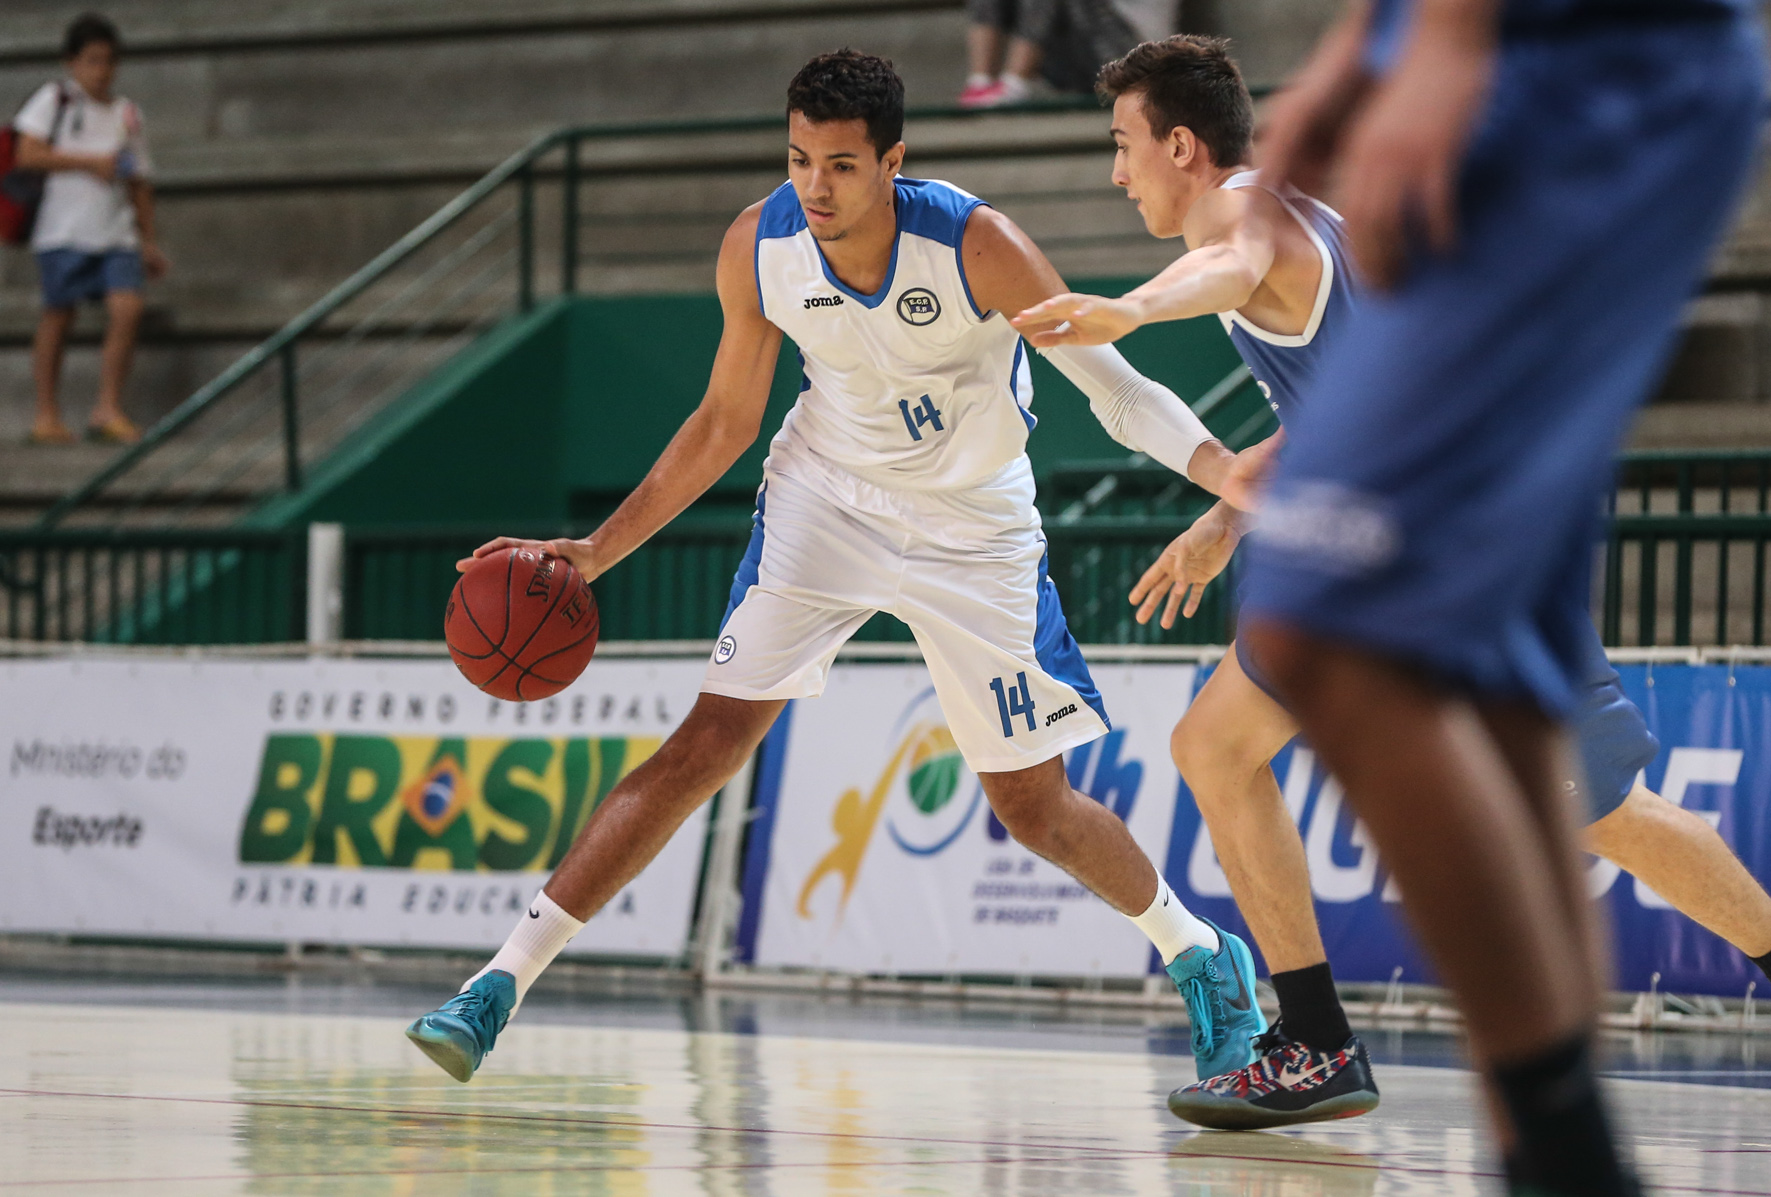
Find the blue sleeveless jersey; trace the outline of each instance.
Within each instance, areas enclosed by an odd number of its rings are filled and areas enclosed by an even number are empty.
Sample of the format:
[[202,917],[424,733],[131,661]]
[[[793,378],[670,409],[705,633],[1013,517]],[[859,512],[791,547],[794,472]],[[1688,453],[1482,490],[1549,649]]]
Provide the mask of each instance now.
[[1308,233],[1322,259],[1322,274],[1310,320],[1301,334],[1287,336],[1263,330],[1236,312],[1219,314],[1232,342],[1281,422],[1289,422],[1296,410],[1296,404],[1314,376],[1323,353],[1352,315],[1354,278],[1340,216],[1325,205],[1292,189],[1281,192],[1261,185],[1252,171],[1234,175],[1222,185],[1229,190],[1257,186],[1275,196]]

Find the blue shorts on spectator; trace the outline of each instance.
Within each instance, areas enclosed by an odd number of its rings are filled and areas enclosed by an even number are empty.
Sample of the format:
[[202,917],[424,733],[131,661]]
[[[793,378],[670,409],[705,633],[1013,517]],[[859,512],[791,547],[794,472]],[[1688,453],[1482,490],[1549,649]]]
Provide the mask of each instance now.
[[135,250],[111,250],[91,252],[70,248],[55,248],[36,252],[44,304],[50,308],[73,308],[84,302],[100,302],[113,291],[142,291],[144,275],[141,254]]

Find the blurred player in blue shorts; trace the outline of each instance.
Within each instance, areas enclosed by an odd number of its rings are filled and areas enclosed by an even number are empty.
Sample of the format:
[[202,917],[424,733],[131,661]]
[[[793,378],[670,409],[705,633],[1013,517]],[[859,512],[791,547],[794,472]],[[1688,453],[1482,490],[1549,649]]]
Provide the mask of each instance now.
[[[1247,166],[1253,104],[1223,41],[1184,34],[1141,46],[1101,71],[1100,92],[1114,104],[1115,180],[1134,199],[1154,236],[1185,236],[1190,251],[1152,280],[1117,299],[1073,294],[1056,297],[1015,318],[1037,346],[1107,343],[1146,323],[1217,314],[1277,415],[1289,421],[1311,386],[1325,351],[1344,333],[1359,298],[1342,221],[1331,208],[1291,188],[1270,188]],[[1174,1113],[1203,1125],[1227,1129],[1285,1125],[1358,1113],[1378,1104],[1369,1062],[1342,1009],[1314,914],[1304,849],[1269,762],[1299,730],[1238,642],[1189,707],[1173,735],[1174,759],[1195,797],[1232,890],[1268,962],[1281,1016],[1246,1069],[1179,1089],[1169,1099]],[[1639,710],[1628,700],[1588,624],[1594,670],[1583,679],[1575,725],[1585,765],[1587,846],[1635,874],[1691,917],[1733,942],[1771,974],[1771,899],[1704,819],[1660,799],[1637,779],[1659,749]],[[1225,568],[1242,535],[1245,516],[1221,502],[1164,551],[1131,593],[1141,623],[1160,613],[1164,628],[1197,608],[1204,587]]]
[[1613,1145],[1589,1058],[1603,971],[1564,781],[1576,767],[1564,729],[1593,658],[1585,605],[1602,497],[1628,421],[1664,365],[1676,320],[1745,181],[1761,117],[1763,63],[1745,0],[1387,0],[1354,6],[1275,108],[1263,156],[1268,180],[1313,189],[1333,170],[1355,260],[1376,289],[1325,356],[1263,509],[1245,592],[1242,636],[1352,800],[1398,880],[1412,921],[1464,1009],[1474,1050],[1506,1115],[1500,1131],[1516,1193],[1612,1195],[1638,1191]]

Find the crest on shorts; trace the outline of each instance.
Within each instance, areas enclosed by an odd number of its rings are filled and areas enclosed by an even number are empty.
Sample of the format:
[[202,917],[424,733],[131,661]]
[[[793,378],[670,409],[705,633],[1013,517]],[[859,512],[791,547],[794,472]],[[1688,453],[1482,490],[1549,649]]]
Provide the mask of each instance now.
[[717,643],[714,658],[715,664],[724,664],[728,662],[734,657],[736,650],[736,642],[734,637],[728,634],[721,637]]
[[934,293],[925,288],[917,287],[905,291],[897,300],[897,313],[902,320],[911,325],[919,327],[931,324],[941,315],[941,305]]

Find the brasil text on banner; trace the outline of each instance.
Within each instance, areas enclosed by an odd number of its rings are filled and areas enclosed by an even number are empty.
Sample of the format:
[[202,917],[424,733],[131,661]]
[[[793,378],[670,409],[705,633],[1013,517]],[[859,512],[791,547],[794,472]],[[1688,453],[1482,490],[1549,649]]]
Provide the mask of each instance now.
[[[0,665],[0,724],[7,732],[7,767],[0,775],[0,929],[65,933],[356,944],[495,947],[614,783],[652,753],[692,706],[704,668],[700,661],[600,661],[556,700],[503,704],[472,689],[448,662],[84,660],[18,661]],[[571,952],[673,957],[686,949],[705,828],[705,811],[692,818],[651,865],[574,939]]]

